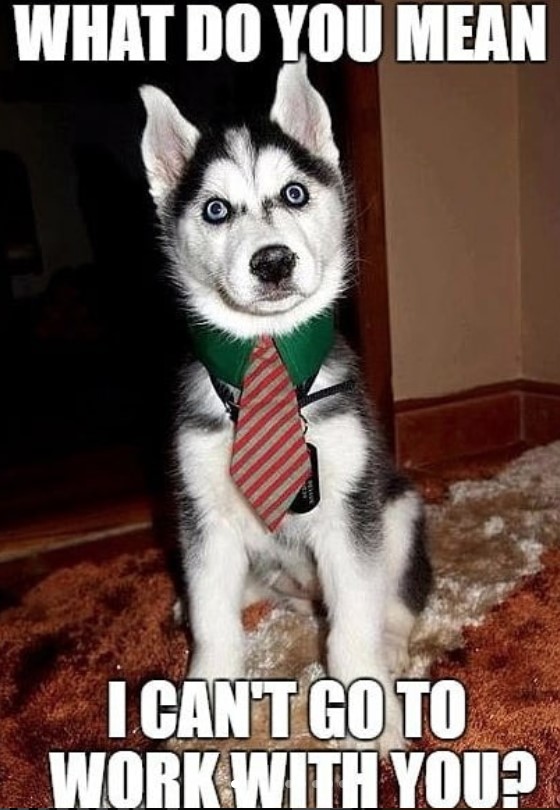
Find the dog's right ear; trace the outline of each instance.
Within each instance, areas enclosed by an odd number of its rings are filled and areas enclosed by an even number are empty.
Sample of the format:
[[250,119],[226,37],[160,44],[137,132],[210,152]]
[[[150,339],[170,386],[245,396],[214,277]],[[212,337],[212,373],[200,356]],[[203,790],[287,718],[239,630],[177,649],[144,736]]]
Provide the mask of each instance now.
[[152,86],[146,85],[139,89],[147,114],[147,119],[141,146],[143,159],[152,196],[158,208],[180,180],[187,164],[193,154],[200,135],[199,130],[184,118],[168,96],[161,90]]

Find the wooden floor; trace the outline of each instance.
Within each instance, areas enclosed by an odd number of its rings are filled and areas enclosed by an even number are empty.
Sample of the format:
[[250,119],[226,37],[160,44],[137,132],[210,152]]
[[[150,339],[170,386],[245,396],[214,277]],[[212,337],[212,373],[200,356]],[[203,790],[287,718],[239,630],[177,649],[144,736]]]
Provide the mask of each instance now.
[[[135,542],[138,537],[146,537],[153,529],[154,507],[142,461],[134,448],[122,446],[0,471],[0,563],[15,562],[49,552],[96,543],[105,543],[105,549],[118,547],[121,541],[129,537]],[[516,447],[506,451],[461,460],[429,468],[414,470],[410,473],[430,502],[444,498],[450,480],[489,477],[524,448]]]
[[138,453],[130,447],[116,447],[9,469],[0,472],[0,563],[55,549],[114,538],[148,529],[152,526],[152,504],[146,479]]

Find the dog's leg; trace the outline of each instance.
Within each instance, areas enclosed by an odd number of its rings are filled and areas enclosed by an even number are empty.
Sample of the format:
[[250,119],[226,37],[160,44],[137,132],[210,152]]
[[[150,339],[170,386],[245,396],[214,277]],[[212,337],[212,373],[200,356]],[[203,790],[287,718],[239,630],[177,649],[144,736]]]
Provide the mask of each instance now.
[[384,549],[389,590],[387,596],[387,613],[385,633],[387,648],[387,659],[391,673],[395,676],[403,675],[409,664],[409,639],[417,614],[424,608],[431,581],[431,571],[425,548],[423,505],[417,493],[411,489],[386,504],[383,514]]
[[194,641],[194,651],[188,672],[189,678],[202,678],[211,681],[218,678],[233,679],[242,677],[244,673],[244,635],[241,616],[245,586],[248,569],[248,558],[240,535],[226,519],[213,522],[212,526],[207,526],[198,537],[189,539],[189,545],[185,560],[185,572],[187,584],[189,623]]
[[385,637],[387,662],[391,675],[396,678],[403,676],[410,665],[409,640],[416,618],[397,595],[394,599],[389,599],[386,620]]
[[330,622],[328,642],[328,665],[329,675],[347,685],[357,679],[372,678],[379,681],[385,691],[385,728],[381,737],[376,743],[382,753],[403,747],[401,707],[395,694],[389,671],[384,642],[386,603],[388,589],[386,568],[384,563],[382,538],[376,543],[369,542],[367,547],[361,546],[359,541],[352,537],[346,520],[325,522],[315,547],[319,573]]
[[245,584],[243,602],[243,609],[262,601],[275,601],[275,595],[271,587],[256,576],[253,571],[249,571]]

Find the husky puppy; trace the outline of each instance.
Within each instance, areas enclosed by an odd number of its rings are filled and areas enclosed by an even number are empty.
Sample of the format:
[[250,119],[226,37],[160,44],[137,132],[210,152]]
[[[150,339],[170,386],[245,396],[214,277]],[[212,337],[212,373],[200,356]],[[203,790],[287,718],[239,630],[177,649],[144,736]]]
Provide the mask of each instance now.
[[[402,746],[400,706],[391,679],[406,666],[409,635],[415,618],[425,605],[431,574],[424,543],[424,520],[421,500],[406,479],[397,473],[386,451],[362,387],[355,356],[338,336],[315,375],[300,412],[306,423],[306,440],[317,449],[320,501],[308,512],[286,514],[276,532],[268,531],[234,483],[229,471],[234,433],[231,403],[238,399],[239,389],[215,379],[199,359],[182,370],[174,445],[181,492],[181,537],[189,621],[195,645],[188,675],[193,679],[236,679],[244,676],[244,637],[240,614],[247,599],[272,591],[296,598],[314,594],[317,580],[329,616],[327,659],[329,676],[348,684],[358,678],[375,678],[385,687],[387,724],[378,745],[382,751]],[[332,307],[345,285],[349,263],[345,193],[328,108],[307,78],[306,61],[281,67],[269,119],[254,124],[204,133],[184,118],[165,93],[147,85],[140,90],[148,114],[141,150],[161,229],[162,244],[193,330],[205,324],[234,340],[285,336]],[[266,262],[255,267],[255,255],[268,251]]]

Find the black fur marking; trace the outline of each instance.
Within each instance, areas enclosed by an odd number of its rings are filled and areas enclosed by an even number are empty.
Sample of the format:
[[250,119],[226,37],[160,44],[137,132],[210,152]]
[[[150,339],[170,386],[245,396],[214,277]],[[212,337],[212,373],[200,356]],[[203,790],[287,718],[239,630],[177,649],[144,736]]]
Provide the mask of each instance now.
[[425,607],[432,584],[433,577],[431,564],[426,550],[426,532],[425,517],[423,513],[416,521],[414,527],[414,535],[407,567],[400,582],[399,593],[405,604],[414,614],[420,613]]
[[224,131],[210,131],[202,135],[198,142],[193,156],[186,168],[182,178],[175,192],[172,209],[175,216],[180,216],[186,206],[194,199],[202,185],[205,173],[211,162],[220,159],[226,159],[230,157],[224,138]]
[[[245,126],[249,132],[251,143],[256,152],[271,146],[276,147],[286,152],[298,170],[326,186],[336,186],[341,183],[336,169],[322,159],[315,156],[303,146],[283,132],[279,126],[266,118]],[[231,159],[226,140],[227,131],[232,129],[225,127],[203,132],[197,145],[195,151],[175,192],[172,208],[173,214],[177,217],[181,215],[185,208],[196,196],[201,189],[208,166],[217,159]]]
[[375,497],[375,456],[370,450],[363,474],[351,492],[346,496],[346,501],[351,528],[351,536],[355,546],[359,552],[368,556],[379,549],[382,545],[383,539],[381,535],[382,531],[381,519],[382,511]]
[[379,481],[390,468],[391,462],[385,448],[383,440],[377,429],[366,394],[358,380],[357,392],[348,393],[343,395],[348,411],[353,412],[360,420],[368,438],[366,464],[360,479],[346,498],[352,536],[355,546],[360,552],[369,556],[383,545],[382,522],[383,506],[382,491]]
[[324,399],[310,406],[313,410],[314,419],[323,420],[356,410],[355,409],[355,401],[353,392],[342,392]]
[[403,474],[395,470],[392,470],[386,480],[385,485],[385,502],[392,502],[398,499],[413,489],[411,481]]
[[248,127],[252,141],[259,150],[268,147],[273,146],[287,153],[298,169],[308,176],[327,186],[336,186],[339,182],[338,172],[327,162],[316,156],[288,135],[276,124],[267,119],[261,119]]
[[213,433],[223,429],[223,419],[218,419],[199,413],[192,412],[184,415],[185,422],[188,422],[189,429],[199,430],[208,433]]
[[272,213],[275,205],[273,199],[267,198],[262,202],[263,216],[265,221],[269,222],[272,217]]
[[185,366],[178,371],[179,381],[174,397],[174,431],[176,435],[185,425],[190,429],[200,430],[210,433],[218,432],[223,429],[228,416],[224,406],[223,416],[217,417],[209,414],[201,408],[197,401],[189,396],[189,391],[195,383],[195,377],[200,366],[198,362],[192,362],[192,358],[188,358]]

